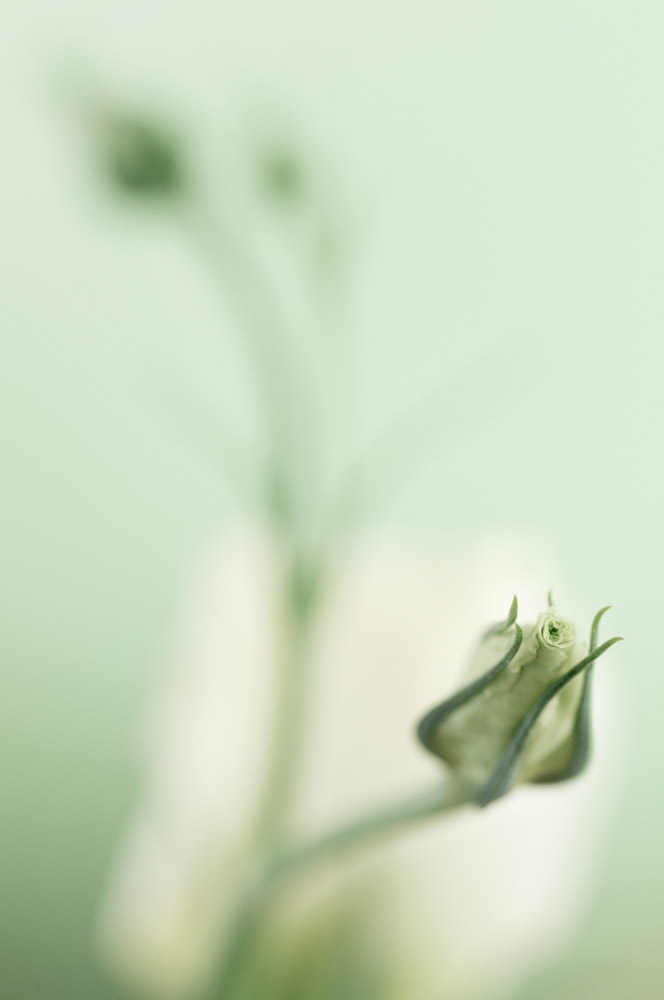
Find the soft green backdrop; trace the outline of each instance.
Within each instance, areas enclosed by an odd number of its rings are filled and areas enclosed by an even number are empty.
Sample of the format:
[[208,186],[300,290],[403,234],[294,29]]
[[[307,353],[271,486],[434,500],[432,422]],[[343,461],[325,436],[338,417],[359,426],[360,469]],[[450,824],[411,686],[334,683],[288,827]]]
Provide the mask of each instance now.
[[182,431],[178,408],[197,395],[226,397],[239,420],[249,402],[210,284],[158,214],[120,212],[97,187],[66,102],[67,70],[186,117],[212,177],[257,114],[293,121],[320,157],[330,157],[350,196],[358,249],[355,312],[361,343],[365,427],[374,426],[489,349],[514,355],[482,379],[505,378],[509,406],[483,408],[468,432],[413,479],[389,514],[389,526],[457,545],[482,534],[518,532],[529,539],[540,568],[563,566],[568,603],[587,614],[604,601],[615,605],[613,626],[629,640],[609,670],[621,686],[629,748],[622,810],[615,822],[602,884],[586,926],[567,958],[525,991],[522,998],[660,996],[664,817],[660,701],[664,693],[660,632],[664,508],[662,368],[664,184],[664,9],[657,3],[572,0],[554,3],[342,2],[310,5],[254,0],[224,7],[208,0],[6,3],[0,53],[2,152],[2,515],[3,703],[1,738],[3,872],[0,994],[10,1000],[115,997],[90,953],[90,919],[114,841],[136,789],[132,738],[160,668],[160,651],[182,592],[182,575],[211,530],[237,513],[208,453]]

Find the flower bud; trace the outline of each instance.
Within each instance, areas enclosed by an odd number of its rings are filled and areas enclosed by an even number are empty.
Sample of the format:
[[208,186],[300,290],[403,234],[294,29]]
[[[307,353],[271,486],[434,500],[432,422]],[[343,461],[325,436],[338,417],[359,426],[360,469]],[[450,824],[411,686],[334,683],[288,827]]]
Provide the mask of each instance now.
[[180,143],[169,131],[146,118],[113,112],[103,114],[100,119],[98,131],[100,150],[106,171],[114,185],[125,193],[135,196],[156,196],[172,198],[181,194],[187,185]]
[[266,151],[259,165],[259,178],[262,189],[269,199],[291,206],[302,200],[306,194],[307,180],[305,165],[295,150],[285,145]]
[[506,621],[486,631],[471,666],[469,685],[427,713],[420,722],[416,732],[424,747],[443,760],[479,805],[486,805],[505,794],[518,782],[551,783],[566,780],[581,772],[588,762],[590,747],[589,709],[592,663],[619,638],[612,638],[597,648],[596,641],[599,621],[608,608],[600,610],[593,621],[589,646],[578,640],[574,624],[550,605],[535,622],[518,626],[516,596]]

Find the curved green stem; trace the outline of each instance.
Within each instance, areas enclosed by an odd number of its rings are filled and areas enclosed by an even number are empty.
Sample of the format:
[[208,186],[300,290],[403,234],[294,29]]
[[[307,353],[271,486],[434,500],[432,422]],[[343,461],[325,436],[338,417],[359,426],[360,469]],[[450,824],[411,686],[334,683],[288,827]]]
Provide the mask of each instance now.
[[229,1000],[255,933],[278,892],[304,873],[324,862],[339,858],[376,840],[399,832],[417,823],[470,803],[468,790],[453,781],[412,798],[394,803],[302,844],[277,853],[252,875],[245,887],[230,931],[214,994],[222,1000]]
[[329,832],[309,842],[285,851],[274,858],[270,867],[270,879],[275,883],[327,860],[340,856],[378,838],[394,834],[414,823],[436,816],[471,802],[471,795],[463,785],[451,781],[414,797],[394,803]]

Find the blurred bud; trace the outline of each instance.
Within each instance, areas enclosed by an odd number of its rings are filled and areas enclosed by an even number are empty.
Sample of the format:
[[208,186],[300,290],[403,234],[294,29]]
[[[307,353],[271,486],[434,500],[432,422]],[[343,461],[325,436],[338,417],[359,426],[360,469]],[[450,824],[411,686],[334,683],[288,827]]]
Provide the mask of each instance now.
[[306,172],[302,161],[294,150],[286,146],[277,146],[263,154],[259,167],[259,182],[266,195],[271,199],[290,206],[301,200],[306,195],[307,187]]
[[599,621],[608,608],[599,611],[593,622],[588,653],[584,642],[578,642],[575,625],[550,606],[533,624],[517,625],[517,602],[515,597],[506,621],[487,630],[471,666],[471,683],[426,714],[418,725],[417,734],[424,747],[447,763],[459,780],[470,787],[473,800],[484,806],[507,793],[517,782],[550,783],[567,780],[584,770],[590,751],[589,722],[591,667],[595,660],[619,639],[614,637],[599,647],[595,646]]
[[167,129],[146,118],[130,115],[111,113],[101,117],[98,133],[101,155],[105,169],[114,186],[123,192],[135,196],[153,196],[171,198],[179,196],[186,190],[188,180],[184,166],[181,142]]

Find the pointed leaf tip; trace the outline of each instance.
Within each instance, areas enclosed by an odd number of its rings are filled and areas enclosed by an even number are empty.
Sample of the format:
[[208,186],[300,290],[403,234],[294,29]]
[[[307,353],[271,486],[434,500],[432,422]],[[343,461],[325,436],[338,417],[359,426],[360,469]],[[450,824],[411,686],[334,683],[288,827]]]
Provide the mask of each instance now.
[[490,627],[484,634],[483,638],[485,639],[491,636],[499,635],[507,631],[516,621],[518,614],[518,603],[517,596],[514,594],[508,613],[507,618]]
[[518,615],[518,600],[516,594],[513,597],[508,614],[506,621],[506,628],[510,627],[510,626],[516,622]]
[[597,612],[593,620],[591,628],[591,633],[589,647],[590,651],[594,650],[596,646],[600,621],[606,612],[611,609],[610,605],[602,608]]

